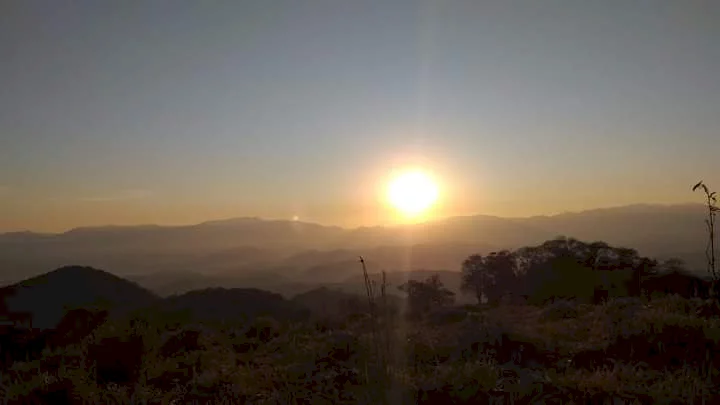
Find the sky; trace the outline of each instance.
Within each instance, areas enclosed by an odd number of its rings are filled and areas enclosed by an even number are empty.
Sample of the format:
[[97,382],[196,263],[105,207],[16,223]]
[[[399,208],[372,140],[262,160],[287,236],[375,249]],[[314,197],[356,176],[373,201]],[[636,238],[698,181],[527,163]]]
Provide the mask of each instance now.
[[62,231],[73,227],[112,224],[186,224],[231,217],[254,216],[353,226],[392,223],[394,214],[382,201],[382,188],[393,169],[418,166],[437,177],[441,197],[429,217],[476,214],[527,216],[638,203],[680,203],[703,200],[689,189],[699,180],[720,188],[720,2],[687,0],[521,1],[272,0],[246,1],[10,1],[0,2],[0,231]]

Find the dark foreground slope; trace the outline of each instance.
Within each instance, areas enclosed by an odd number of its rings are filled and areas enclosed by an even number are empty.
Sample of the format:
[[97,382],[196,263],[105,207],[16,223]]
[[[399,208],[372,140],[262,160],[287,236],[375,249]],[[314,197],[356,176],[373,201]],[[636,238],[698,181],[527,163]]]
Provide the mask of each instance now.
[[[311,322],[241,322],[225,325],[180,325],[180,330],[168,330],[154,323],[128,329],[125,324],[110,321],[97,331],[85,355],[81,345],[28,362],[19,362],[0,376],[1,396],[9,403],[114,403],[291,404],[535,404],[713,404],[720,400],[720,345],[720,318],[697,316],[704,302],[671,296],[654,299],[615,299],[601,305],[584,305],[562,300],[547,306],[511,305],[448,308],[455,316],[378,319],[380,325],[397,325],[393,328],[373,329],[364,317],[351,317],[333,327],[319,329]],[[67,366],[57,368],[58,358]]]

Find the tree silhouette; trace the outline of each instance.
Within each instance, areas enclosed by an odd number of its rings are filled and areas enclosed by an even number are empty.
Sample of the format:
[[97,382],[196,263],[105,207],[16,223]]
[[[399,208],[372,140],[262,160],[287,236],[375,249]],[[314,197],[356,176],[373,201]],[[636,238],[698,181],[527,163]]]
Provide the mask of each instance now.
[[644,285],[645,281],[657,274],[659,266],[658,260],[643,257],[639,263],[633,269],[632,277],[631,279],[629,295],[634,296],[639,296],[643,294]]
[[487,296],[487,291],[494,281],[492,275],[485,266],[484,258],[479,253],[468,257],[462,264],[462,280],[461,289],[462,291],[474,294],[479,304],[484,303],[483,298]]
[[597,283],[597,276],[587,264],[590,250],[585,243],[569,238],[559,237],[545,242],[539,246],[523,250],[524,255],[530,254],[530,258],[525,260],[527,267],[525,271],[527,294],[533,302],[540,303],[557,298],[580,298],[589,299],[593,296],[595,287]]
[[529,298],[532,302],[541,303],[558,298],[576,298],[588,301],[595,301],[611,296],[639,296],[642,291],[643,280],[655,273],[657,269],[657,262],[645,257],[640,256],[636,250],[622,247],[613,247],[602,241],[588,243],[561,236],[536,246],[524,247],[513,252],[505,251],[494,253],[484,257],[478,254],[468,257],[463,263],[461,288],[465,292],[474,294],[479,302],[497,302],[503,294],[512,293]]
[[411,314],[415,315],[419,315],[430,312],[433,309],[448,306],[453,304],[455,300],[455,294],[451,291],[444,287],[438,275],[433,275],[424,281],[410,280],[406,283],[398,287],[399,290],[408,294],[408,304]]
[[461,289],[465,292],[474,294],[479,304],[483,303],[486,298],[489,303],[497,303],[504,294],[517,291],[518,263],[515,254],[506,250],[498,252],[493,252],[487,256],[483,257],[480,255],[472,255],[465,260],[462,267],[462,280]]
[[654,294],[676,294],[686,298],[698,297],[705,298],[709,297],[711,285],[687,270],[684,264],[681,260],[675,258],[666,260],[657,267],[658,271],[643,281],[643,289],[646,295],[651,296]]

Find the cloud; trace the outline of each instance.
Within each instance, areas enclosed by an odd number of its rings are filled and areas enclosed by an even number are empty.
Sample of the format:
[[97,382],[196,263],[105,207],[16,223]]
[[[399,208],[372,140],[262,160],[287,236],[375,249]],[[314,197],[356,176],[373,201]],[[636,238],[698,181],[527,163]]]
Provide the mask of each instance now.
[[129,190],[121,190],[111,194],[105,195],[81,198],[80,201],[89,202],[109,202],[141,199],[149,197],[153,193],[148,190],[136,189],[131,189]]

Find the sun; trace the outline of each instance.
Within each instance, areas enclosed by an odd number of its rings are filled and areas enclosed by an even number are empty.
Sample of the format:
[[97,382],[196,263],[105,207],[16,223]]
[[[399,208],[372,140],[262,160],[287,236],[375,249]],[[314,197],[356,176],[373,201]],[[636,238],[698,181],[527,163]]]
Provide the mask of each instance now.
[[438,188],[436,183],[431,176],[421,170],[405,170],[392,178],[387,187],[387,198],[390,204],[402,214],[407,217],[416,217],[422,214],[432,207],[437,200],[438,196]]

